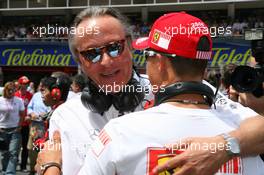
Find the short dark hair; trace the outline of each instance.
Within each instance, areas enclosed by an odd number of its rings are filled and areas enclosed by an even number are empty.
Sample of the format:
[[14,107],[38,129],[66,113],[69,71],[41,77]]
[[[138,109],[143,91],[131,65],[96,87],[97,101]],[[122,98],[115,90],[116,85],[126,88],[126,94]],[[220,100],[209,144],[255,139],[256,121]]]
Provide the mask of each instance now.
[[[95,17],[108,16],[112,17],[116,19],[121,23],[124,28],[124,31],[126,35],[126,37],[131,37],[132,39],[132,32],[130,29],[129,21],[127,17],[125,15],[121,14],[121,12],[116,9],[109,7],[101,7],[93,6],[92,7],[88,7],[88,8],[83,10],[76,16],[72,25],[72,28],[77,28],[80,23],[85,19]],[[74,59],[78,62],[79,60],[75,42],[74,43],[75,35],[76,34],[71,33],[70,32],[68,41],[69,45],[69,48],[72,54]]]
[[[204,73],[207,66],[208,62],[207,60],[191,58],[187,58],[178,56],[175,58],[171,58],[170,61],[174,70],[177,75],[182,76],[195,76],[199,75],[203,76]],[[197,50],[200,51],[210,51],[210,43],[207,37],[206,36],[202,36],[204,37],[201,37],[199,43],[198,41]]]
[[76,75],[72,78],[72,82],[75,82],[79,87],[81,91],[82,91],[85,86],[86,82],[85,78],[82,74],[78,74]]
[[49,89],[50,92],[53,88],[55,88],[56,87],[60,89],[61,93],[61,99],[62,101],[66,101],[68,96],[69,91],[70,89],[71,81],[69,77],[70,76],[62,75],[57,78],[53,77],[48,77],[43,79],[43,87],[45,87]]
[[222,76],[221,77],[222,82],[225,87],[228,88],[231,84],[231,77],[232,73],[237,66],[238,65],[236,65],[232,63],[231,64],[225,65],[223,67],[221,71]]

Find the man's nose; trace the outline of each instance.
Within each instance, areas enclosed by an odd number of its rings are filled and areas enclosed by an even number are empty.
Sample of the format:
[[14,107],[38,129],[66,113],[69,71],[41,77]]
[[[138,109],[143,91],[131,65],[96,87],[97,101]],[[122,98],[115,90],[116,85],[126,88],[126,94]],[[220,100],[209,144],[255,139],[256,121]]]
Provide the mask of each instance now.
[[113,60],[105,51],[102,55],[101,65],[107,67],[111,66],[113,61]]

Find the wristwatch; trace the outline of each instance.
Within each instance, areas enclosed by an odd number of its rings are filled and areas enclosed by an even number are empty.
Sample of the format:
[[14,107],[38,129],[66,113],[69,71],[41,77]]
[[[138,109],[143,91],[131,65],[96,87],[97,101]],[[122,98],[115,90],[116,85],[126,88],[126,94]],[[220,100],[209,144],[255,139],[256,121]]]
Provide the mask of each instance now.
[[54,166],[58,168],[61,174],[62,174],[61,169],[61,165],[55,162],[48,162],[50,163],[42,164],[40,167],[40,175],[44,175],[48,168],[53,167],[54,167]]
[[226,145],[226,151],[228,155],[232,157],[239,156],[240,154],[240,147],[238,139],[229,135],[228,133],[223,133],[222,135],[223,137],[226,142],[225,147]]

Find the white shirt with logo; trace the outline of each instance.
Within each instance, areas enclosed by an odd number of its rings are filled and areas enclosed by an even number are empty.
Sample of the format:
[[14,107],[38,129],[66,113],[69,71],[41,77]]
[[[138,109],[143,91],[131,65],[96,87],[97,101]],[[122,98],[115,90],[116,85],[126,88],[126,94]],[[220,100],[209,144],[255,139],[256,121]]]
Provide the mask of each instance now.
[[2,97],[0,97],[0,128],[13,128],[18,126],[20,118],[20,116],[19,112],[25,110],[24,104],[22,99],[18,97],[14,96],[13,98],[9,99]]
[[[60,131],[62,144],[63,170],[63,175],[74,175],[78,173],[85,160],[86,154],[88,151],[92,142],[97,138],[98,134],[108,121],[121,115],[112,105],[109,110],[102,115],[95,113],[88,109],[84,107],[81,101],[81,95],[76,95],[57,108],[52,115],[50,121],[49,132],[49,136],[51,139],[53,134],[56,130]],[[145,93],[145,98],[141,104],[134,111],[142,111],[145,104],[148,100],[153,100],[154,96],[150,91],[149,93]],[[144,87],[149,86],[149,80],[145,78],[140,78],[140,84]]]
[[[187,137],[207,137],[217,135],[231,131],[239,127],[240,122],[249,116],[257,116],[255,112],[248,108],[243,107],[239,104],[223,98],[218,100],[216,109],[194,109],[178,107],[168,104],[163,104],[144,111],[132,113],[116,119],[111,120],[100,133],[99,136],[93,144],[86,157],[85,163],[78,175],[150,175],[152,170],[156,165],[160,164],[183,151],[173,151],[164,149],[164,145],[168,143],[172,143],[177,140],[179,141]],[[222,166],[216,175],[234,175],[238,174],[249,175],[263,175],[264,169],[264,163],[257,155],[256,157],[240,158],[234,158]],[[205,143],[192,148],[193,149],[210,149],[211,153],[215,152],[216,147],[224,149],[224,145],[207,145]]]

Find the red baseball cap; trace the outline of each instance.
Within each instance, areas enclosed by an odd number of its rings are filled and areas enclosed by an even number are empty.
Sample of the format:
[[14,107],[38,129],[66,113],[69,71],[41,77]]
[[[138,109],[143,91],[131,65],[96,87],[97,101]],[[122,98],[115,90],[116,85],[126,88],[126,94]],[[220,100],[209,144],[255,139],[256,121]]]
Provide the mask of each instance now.
[[[155,21],[152,27],[148,37],[140,38],[135,40],[132,44],[135,49],[142,50],[147,49],[151,49],[165,53],[177,55],[183,57],[194,59],[204,59],[208,60],[211,59],[212,53],[212,40],[210,34],[210,30],[204,22],[198,18],[190,15],[184,12],[179,12],[175,13],[169,13],[162,16]],[[197,47],[201,37],[207,37],[210,45],[209,51],[202,51],[197,49]]]
[[19,78],[18,81],[19,84],[27,84],[31,81],[27,78],[29,77],[23,76]]

